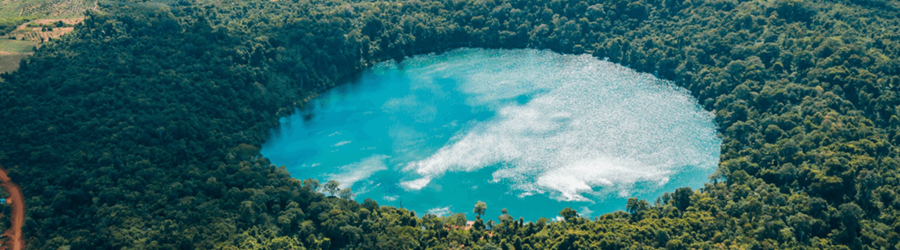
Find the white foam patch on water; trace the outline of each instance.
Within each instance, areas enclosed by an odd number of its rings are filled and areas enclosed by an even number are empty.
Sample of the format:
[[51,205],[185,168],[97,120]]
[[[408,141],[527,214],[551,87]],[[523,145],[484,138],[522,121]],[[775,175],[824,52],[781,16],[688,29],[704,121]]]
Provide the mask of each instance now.
[[385,162],[385,160],[390,157],[383,155],[373,155],[358,162],[339,167],[340,171],[335,174],[328,175],[328,179],[338,181],[341,189],[352,187],[354,183],[367,178],[376,172],[387,169]]
[[[618,65],[586,56],[570,56],[538,51],[522,51],[504,54],[518,56],[519,60],[493,60],[492,56],[479,56],[471,50],[460,50],[452,53],[472,53],[472,56],[457,56],[435,60],[435,56],[409,60],[403,63],[412,65],[439,62],[434,66],[409,71],[416,74],[465,79],[460,85],[461,90],[472,96],[465,101],[476,108],[484,108],[496,111],[496,117],[469,127],[432,155],[407,165],[404,169],[421,177],[401,184],[405,189],[416,190],[424,188],[434,179],[448,172],[474,171],[489,167],[494,168],[493,181],[509,183],[519,196],[546,193],[560,201],[591,201],[592,197],[611,193],[625,197],[632,194],[637,183],[666,184],[670,176],[686,167],[712,169],[717,165],[720,141],[717,137],[711,113],[703,110],[688,93],[672,84]],[[527,96],[531,99],[522,103],[520,96]]]

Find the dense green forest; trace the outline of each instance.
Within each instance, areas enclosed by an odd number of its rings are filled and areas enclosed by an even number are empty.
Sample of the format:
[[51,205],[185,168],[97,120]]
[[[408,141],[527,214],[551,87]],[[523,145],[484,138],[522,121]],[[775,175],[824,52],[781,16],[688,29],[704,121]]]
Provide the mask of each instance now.
[[[28,207],[24,231],[31,249],[461,249],[772,249],[797,248],[900,249],[900,160],[895,144],[900,143],[900,36],[898,1],[780,0],[758,1],[716,0],[509,0],[412,0],[408,1],[266,0],[203,2],[184,1],[104,3],[70,34],[45,44],[14,73],[3,74],[0,95],[0,162],[24,191]],[[427,53],[438,53],[457,47],[535,48],[567,53],[587,53],[674,81],[685,88],[715,115],[723,141],[721,165],[702,190],[678,189],[653,201],[631,199],[622,211],[585,219],[572,210],[559,211],[565,222],[515,220],[515,210],[496,218],[478,218],[474,230],[454,229],[466,220],[459,215],[440,217],[384,206],[368,200],[360,204],[317,180],[297,180],[259,155],[259,146],[279,118],[346,77],[380,61]],[[486,204],[487,209],[501,209],[504,204]]]

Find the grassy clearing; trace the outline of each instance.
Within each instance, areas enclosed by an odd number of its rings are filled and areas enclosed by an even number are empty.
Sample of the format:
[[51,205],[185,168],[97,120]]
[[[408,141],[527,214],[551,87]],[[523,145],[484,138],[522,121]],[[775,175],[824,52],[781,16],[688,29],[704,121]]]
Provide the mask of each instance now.
[[[19,68],[19,64],[22,59],[31,55],[29,54],[0,54],[0,73],[3,73],[17,70]],[[0,82],[4,81],[0,77]]]
[[33,52],[32,48],[39,45],[38,43],[30,41],[14,40],[6,39],[5,37],[0,39],[0,51],[4,52],[17,53],[26,53]]

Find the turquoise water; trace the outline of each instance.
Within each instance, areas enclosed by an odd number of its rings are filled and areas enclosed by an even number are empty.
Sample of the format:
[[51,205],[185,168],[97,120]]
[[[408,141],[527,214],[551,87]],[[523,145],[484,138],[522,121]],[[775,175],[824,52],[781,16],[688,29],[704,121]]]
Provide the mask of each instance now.
[[316,178],[323,182],[332,179],[340,182],[342,188],[352,188],[358,201],[370,198],[383,205],[402,206],[421,215],[428,213],[440,215],[463,212],[471,221],[474,204],[480,200],[488,203],[487,218],[496,220],[503,207],[513,216],[533,220],[543,217],[554,219],[564,207],[573,207],[581,216],[589,217],[624,209],[627,197],[637,197],[652,202],[664,192],[685,186],[701,188],[718,163],[721,140],[717,137],[712,114],[703,110],[686,91],[652,76],[587,56],[562,55],[548,51],[461,49],[438,55],[423,55],[396,62],[382,63],[316,98],[289,117],[283,117],[262,148],[262,154],[278,166],[284,165],[296,179]]

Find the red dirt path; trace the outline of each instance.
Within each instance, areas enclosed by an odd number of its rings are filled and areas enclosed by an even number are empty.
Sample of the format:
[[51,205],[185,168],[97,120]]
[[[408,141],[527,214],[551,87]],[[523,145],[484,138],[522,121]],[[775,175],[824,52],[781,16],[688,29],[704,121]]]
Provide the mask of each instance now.
[[16,250],[24,250],[24,241],[22,238],[22,232],[21,228],[24,222],[24,216],[25,206],[24,199],[20,187],[10,180],[7,174],[7,171],[0,165],[0,187],[4,188],[10,196],[7,200],[8,205],[11,201],[11,227],[5,232],[0,237],[7,237],[7,239],[0,244],[0,250],[5,250],[9,249]]

